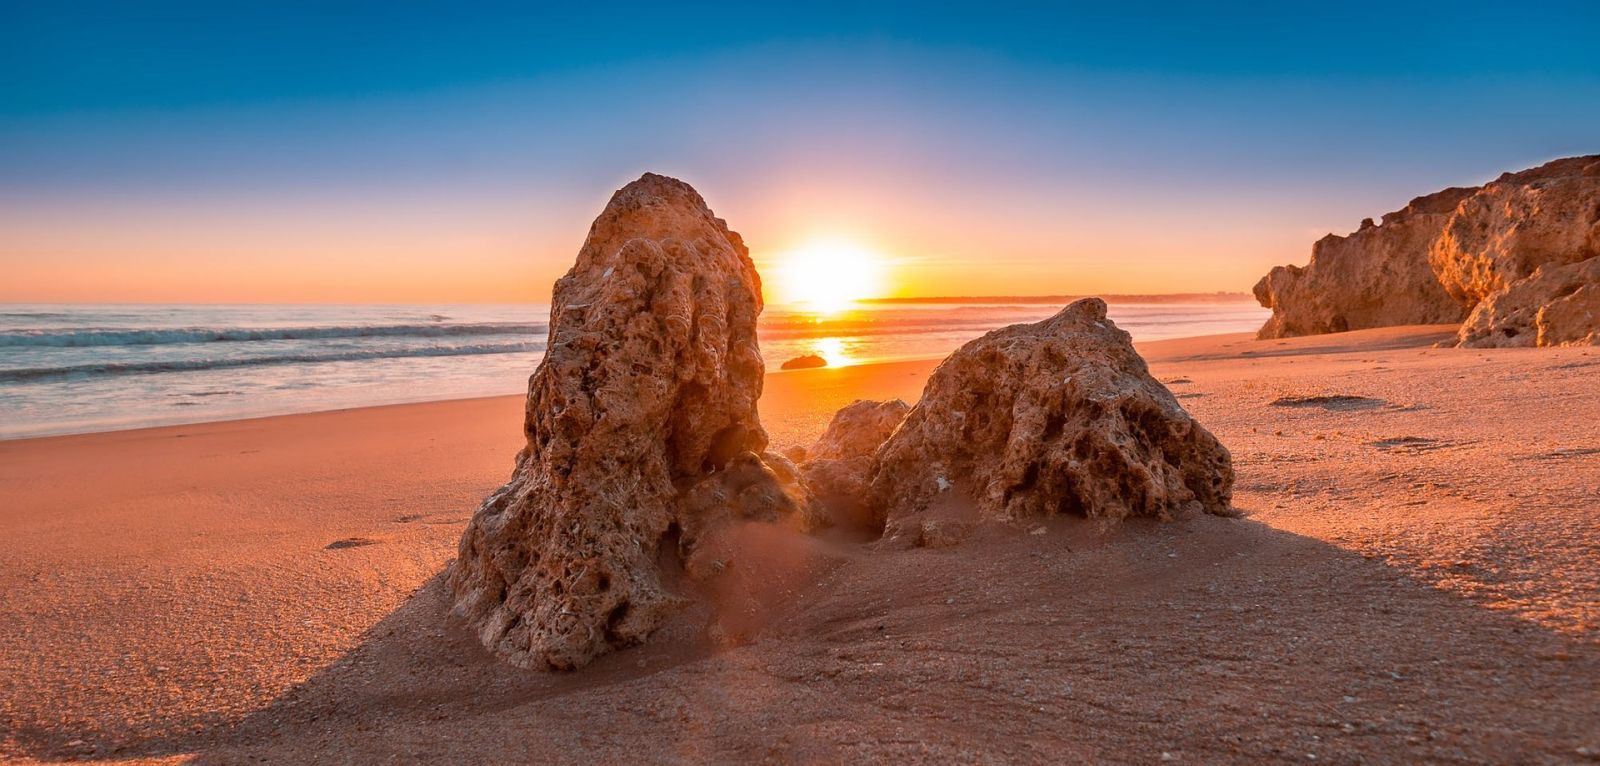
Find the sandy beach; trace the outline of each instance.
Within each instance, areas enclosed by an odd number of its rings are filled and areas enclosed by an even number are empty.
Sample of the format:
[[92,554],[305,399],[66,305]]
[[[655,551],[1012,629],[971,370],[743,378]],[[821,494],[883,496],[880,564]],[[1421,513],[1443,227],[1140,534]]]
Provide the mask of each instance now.
[[[521,440],[521,396],[463,400],[0,443],[0,757],[21,762],[490,762],[741,761],[1102,762],[1565,763],[1600,758],[1600,405],[1593,384],[1600,351],[1579,348],[1476,350],[1432,348],[1454,328],[1425,325],[1265,342],[1232,335],[1141,344],[1153,371],[1234,454],[1239,518],[1199,517],[1172,524],[1128,523],[1105,532],[1077,519],[986,530],[959,548],[897,550],[842,539],[773,540],[789,571],[752,610],[753,640],[738,646],[712,646],[685,620],[648,645],[609,655],[580,672],[549,675],[499,664],[447,613],[441,574],[473,509],[506,478]],[[775,447],[810,443],[838,407],[856,398],[917,397],[932,361],[770,373],[760,408]]]

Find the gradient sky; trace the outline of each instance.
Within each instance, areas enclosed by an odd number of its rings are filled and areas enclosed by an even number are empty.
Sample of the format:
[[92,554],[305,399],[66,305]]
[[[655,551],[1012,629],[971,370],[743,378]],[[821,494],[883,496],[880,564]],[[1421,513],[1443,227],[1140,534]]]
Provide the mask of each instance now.
[[816,237],[848,238],[892,258],[891,292],[903,295],[1246,290],[1272,264],[1305,261],[1312,241],[1444,186],[1476,183],[1560,156],[1600,152],[1600,3],[1457,3],[1180,4],[1123,2],[929,10],[921,4],[808,4],[803,8],[727,8],[680,3],[598,4],[591,10],[474,3],[260,3],[5,3],[0,9],[0,301],[365,302],[545,301],[610,192],[648,169],[692,182],[766,263]]

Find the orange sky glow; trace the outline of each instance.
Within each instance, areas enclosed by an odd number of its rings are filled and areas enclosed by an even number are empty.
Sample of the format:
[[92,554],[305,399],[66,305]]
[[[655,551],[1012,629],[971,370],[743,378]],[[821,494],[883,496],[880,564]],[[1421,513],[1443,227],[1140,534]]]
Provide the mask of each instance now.
[[[198,200],[104,203],[72,217],[24,206],[0,213],[0,302],[339,303],[547,302],[551,283],[565,272],[609,190],[597,187],[565,200],[472,200],[445,208],[406,201],[369,201],[356,210],[320,201],[251,207]],[[784,260],[818,242],[843,242],[877,256],[876,297],[979,295],[1246,291],[1266,267],[1302,257],[1314,236],[1312,231],[1281,226],[1242,227],[1198,209],[1194,215],[1171,214],[1162,225],[1152,225],[1144,211],[1034,207],[989,196],[977,204],[949,195],[881,184],[866,189],[847,181],[842,188],[814,182],[744,196],[700,184],[711,205],[743,234],[765,279],[770,303],[796,297],[784,287]]]

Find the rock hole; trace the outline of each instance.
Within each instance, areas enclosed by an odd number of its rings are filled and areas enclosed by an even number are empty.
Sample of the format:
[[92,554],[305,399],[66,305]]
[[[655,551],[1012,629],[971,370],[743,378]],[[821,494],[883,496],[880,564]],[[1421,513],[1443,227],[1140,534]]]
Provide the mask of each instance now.
[[672,522],[658,541],[656,556],[658,567],[666,580],[680,580],[683,576],[683,555],[681,547],[682,530],[677,522]]
[[626,618],[630,610],[630,602],[624,600],[611,610],[606,619],[604,631],[609,642],[614,644],[622,642],[625,638],[619,634],[619,628]]
[[1042,437],[1043,441],[1049,441],[1054,439],[1060,435],[1064,427],[1065,421],[1065,414],[1057,412],[1052,412],[1049,416]]
[[1073,489],[1063,494],[1057,505],[1057,514],[1074,516],[1080,518],[1087,518],[1087,512],[1085,506],[1077,496],[1077,492]]

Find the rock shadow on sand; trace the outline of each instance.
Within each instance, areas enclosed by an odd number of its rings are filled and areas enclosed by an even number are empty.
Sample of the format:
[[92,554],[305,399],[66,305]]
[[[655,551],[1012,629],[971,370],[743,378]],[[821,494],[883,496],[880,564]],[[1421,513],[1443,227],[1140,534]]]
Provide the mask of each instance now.
[[[656,641],[601,658],[576,674],[531,673],[497,662],[448,610],[442,576],[432,579],[343,658],[236,726],[211,732],[196,764],[321,760],[359,755],[363,761],[543,762],[600,761],[661,762],[758,760],[1099,761],[1276,762],[1317,758],[1318,762],[1571,762],[1598,743],[1600,655],[1593,647],[1428,586],[1377,560],[1247,519],[1201,517],[1164,525],[1134,520],[1105,533],[1078,519],[1052,518],[1046,535],[1010,527],[987,528],[954,549],[875,550],[837,562],[791,598],[747,644],[720,649],[684,625],[665,628]],[[172,752],[186,743],[149,742],[147,752]]]

